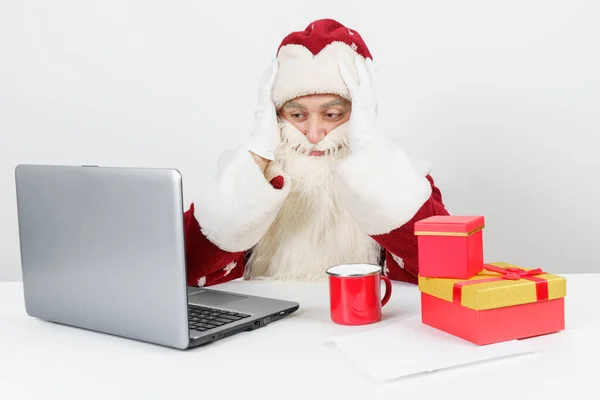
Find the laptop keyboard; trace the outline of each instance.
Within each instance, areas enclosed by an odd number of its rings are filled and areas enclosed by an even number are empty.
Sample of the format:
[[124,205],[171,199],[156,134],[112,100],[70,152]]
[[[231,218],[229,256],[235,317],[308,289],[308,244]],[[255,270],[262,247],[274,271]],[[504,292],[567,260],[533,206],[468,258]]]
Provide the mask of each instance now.
[[198,331],[204,331],[232,323],[249,317],[251,315],[212,308],[192,305],[188,305],[189,321],[189,328]]

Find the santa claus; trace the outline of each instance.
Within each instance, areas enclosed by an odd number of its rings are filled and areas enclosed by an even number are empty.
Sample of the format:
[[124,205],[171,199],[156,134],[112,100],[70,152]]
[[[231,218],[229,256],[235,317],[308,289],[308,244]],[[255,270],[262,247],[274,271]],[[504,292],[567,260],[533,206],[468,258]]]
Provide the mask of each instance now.
[[261,82],[255,121],[247,142],[242,146],[224,153],[219,160],[216,176],[204,188],[185,215],[185,232],[189,285],[208,286],[243,277],[248,279],[307,280],[325,279],[327,267],[342,263],[375,263],[383,266],[384,273],[391,279],[416,283],[418,271],[416,239],[413,226],[416,221],[434,215],[447,214],[440,192],[428,172],[418,169],[400,147],[378,129],[376,119],[377,112],[372,57],[359,33],[327,18],[310,23],[305,30],[291,33],[281,41],[276,58],[267,70]]

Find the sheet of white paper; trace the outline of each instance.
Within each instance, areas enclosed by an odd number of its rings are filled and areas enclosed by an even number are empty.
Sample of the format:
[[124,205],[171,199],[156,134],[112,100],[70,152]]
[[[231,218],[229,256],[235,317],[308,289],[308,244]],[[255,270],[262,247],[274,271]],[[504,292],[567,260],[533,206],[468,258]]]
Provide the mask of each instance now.
[[517,340],[483,346],[479,346],[428,326],[421,323],[420,314],[395,323],[348,335],[333,338],[331,341],[342,354],[351,361],[371,379],[381,382],[417,374],[470,364],[495,359],[534,352],[533,347]]

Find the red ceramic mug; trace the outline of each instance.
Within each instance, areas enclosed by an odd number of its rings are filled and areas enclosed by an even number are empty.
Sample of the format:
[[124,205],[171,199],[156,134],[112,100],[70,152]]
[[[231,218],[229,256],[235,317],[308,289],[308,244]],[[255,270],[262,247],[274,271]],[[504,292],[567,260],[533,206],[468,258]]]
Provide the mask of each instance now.
[[[344,325],[365,325],[381,321],[382,308],[390,299],[392,291],[391,280],[382,274],[382,267],[374,264],[343,264],[328,268],[330,297],[330,317],[336,323]],[[385,282],[385,295],[381,299],[381,281]]]

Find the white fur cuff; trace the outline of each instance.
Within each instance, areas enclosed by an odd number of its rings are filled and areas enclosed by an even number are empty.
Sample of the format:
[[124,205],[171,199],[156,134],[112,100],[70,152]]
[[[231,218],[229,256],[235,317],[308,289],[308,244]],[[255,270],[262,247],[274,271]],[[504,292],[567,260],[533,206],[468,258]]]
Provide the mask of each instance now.
[[195,203],[195,216],[199,223],[203,233],[210,241],[223,250],[231,252],[246,251],[255,245],[266,232],[276,217],[290,189],[288,179],[284,179],[284,186],[280,189],[276,189],[269,183],[248,151],[245,147],[224,153],[219,159],[217,175],[204,189]]
[[362,148],[348,157],[338,168],[340,197],[343,204],[352,215],[360,228],[367,234],[372,235],[388,233],[409,221],[429,198],[431,194],[431,186],[424,173],[416,170],[411,161],[400,147],[389,139],[383,136],[376,136]]

